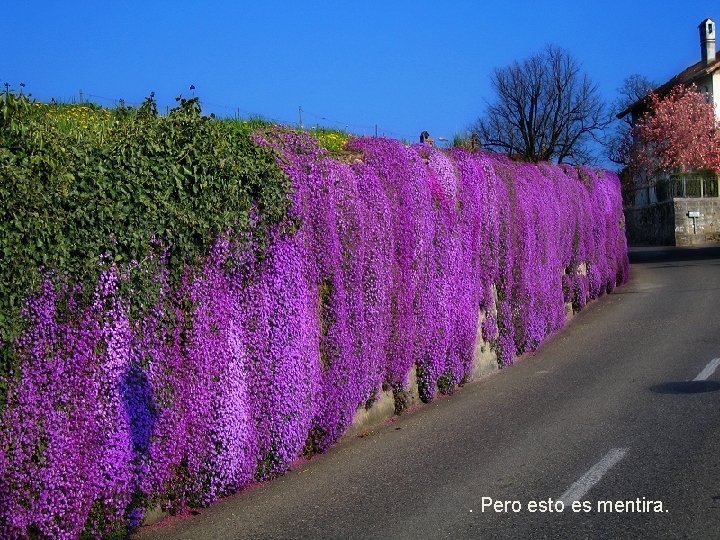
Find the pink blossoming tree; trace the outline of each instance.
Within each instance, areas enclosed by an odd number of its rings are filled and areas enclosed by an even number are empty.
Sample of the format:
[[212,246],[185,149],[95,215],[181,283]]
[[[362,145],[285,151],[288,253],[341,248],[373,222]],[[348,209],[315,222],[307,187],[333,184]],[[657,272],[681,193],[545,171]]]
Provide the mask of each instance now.
[[694,86],[686,87],[678,84],[665,98],[654,93],[650,95],[648,111],[637,121],[632,131],[633,141],[628,146],[631,166],[637,171],[653,176],[659,173],[684,172],[699,170],[709,170],[720,173],[720,126],[715,116],[714,104]]

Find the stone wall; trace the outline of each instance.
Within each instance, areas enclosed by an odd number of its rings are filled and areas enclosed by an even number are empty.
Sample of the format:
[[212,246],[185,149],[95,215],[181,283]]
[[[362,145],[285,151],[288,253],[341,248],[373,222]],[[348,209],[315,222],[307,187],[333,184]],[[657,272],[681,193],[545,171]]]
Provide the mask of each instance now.
[[[673,202],[674,207],[675,245],[680,246],[687,246],[720,244],[720,198],[686,198],[682,199],[676,198]],[[693,218],[689,217],[693,213],[699,213],[699,217]]]
[[634,246],[659,245],[675,245],[675,209],[672,201],[668,201],[638,208],[624,208],[625,215],[626,233],[629,245]]
[[[663,202],[640,208],[625,208],[626,233],[629,245],[634,246],[661,245],[694,246],[720,244],[720,198],[676,198],[671,201]],[[691,213],[698,213],[699,217],[694,218],[690,217]]]

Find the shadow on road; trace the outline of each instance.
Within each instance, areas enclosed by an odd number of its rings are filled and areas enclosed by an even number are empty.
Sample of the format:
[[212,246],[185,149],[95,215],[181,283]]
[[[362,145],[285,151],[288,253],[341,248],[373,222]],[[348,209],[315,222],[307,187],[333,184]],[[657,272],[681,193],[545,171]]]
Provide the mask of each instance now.
[[694,261],[720,259],[720,246],[702,247],[685,247],[663,246],[661,247],[633,247],[629,248],[629,259],[632,264],[671,262]]

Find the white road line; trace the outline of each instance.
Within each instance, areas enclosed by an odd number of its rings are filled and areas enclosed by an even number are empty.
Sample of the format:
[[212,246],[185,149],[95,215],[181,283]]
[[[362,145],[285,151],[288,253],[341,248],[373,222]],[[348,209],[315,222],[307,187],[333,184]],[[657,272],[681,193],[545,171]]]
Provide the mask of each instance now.
[[715,358],[708,363],[705,367],[697,376],[693,381],[703,381],[712,375],[720,364],[720,358]]
[[601,460],[592,467],[579,479],[575,482],[562,494],[558,500],[562,501],[566,506],[572,504],[572,502],[582,500],[582,497],[617,463],[626,455],[628,448],[614,448],[609,451]]

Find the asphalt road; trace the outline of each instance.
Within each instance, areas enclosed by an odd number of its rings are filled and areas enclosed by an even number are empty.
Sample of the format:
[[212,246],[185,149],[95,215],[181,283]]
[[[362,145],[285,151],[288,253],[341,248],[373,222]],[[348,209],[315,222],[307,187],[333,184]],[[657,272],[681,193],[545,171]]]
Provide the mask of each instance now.
[[136,539],[355,538],[720,538],[720,367],[713,371],[720,356],[720,249],[667,249],[636,249],[632,254],[632,278],[630,283],[589,306],[537,352],[521,359],[512,367],[374,430],[365,436],[346,441],[282,477],[226,499],[192,517],[174,518],[163,524],[138,531]]

